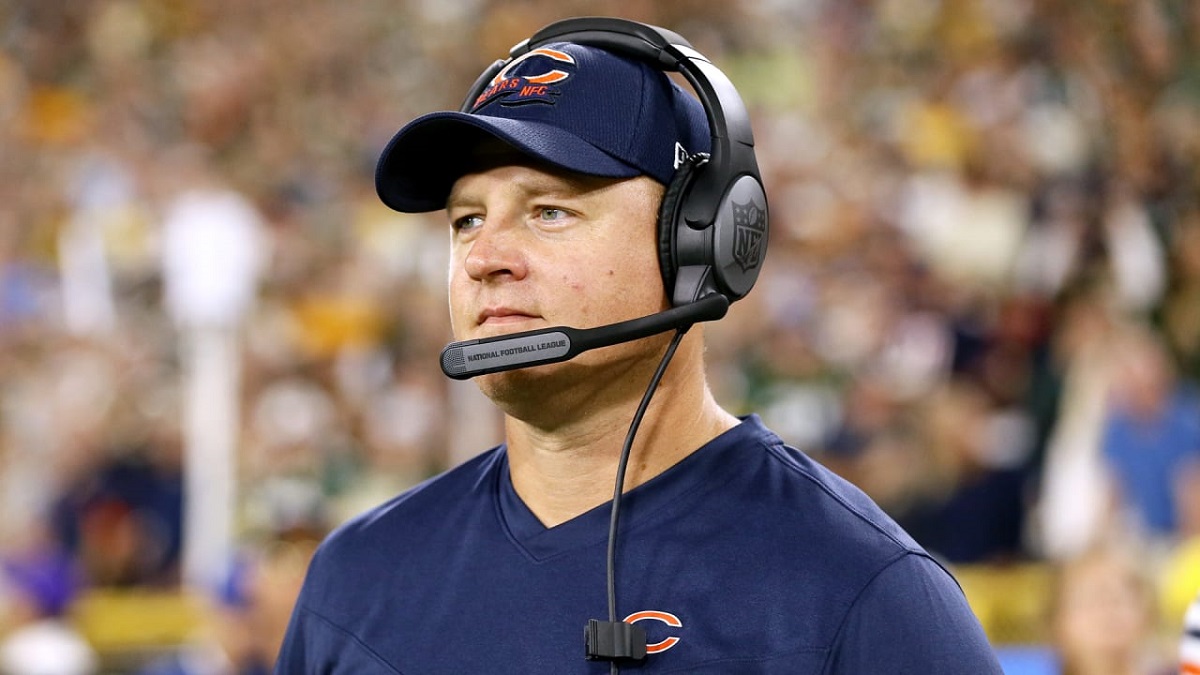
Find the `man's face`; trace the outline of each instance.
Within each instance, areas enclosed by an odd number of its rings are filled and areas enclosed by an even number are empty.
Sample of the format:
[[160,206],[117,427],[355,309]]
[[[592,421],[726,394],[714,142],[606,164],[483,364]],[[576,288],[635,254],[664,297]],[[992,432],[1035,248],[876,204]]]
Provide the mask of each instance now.
[[[655,221],[663,187],[650,178],[612,179],[583,176],[529,163],[492,163],[458,179],[446,204],[452,237],[449,287],[452,327],[457,341],[561,325],[589,328],[655,313],[667,307],[657,262]],[[595,366],[637,352],[637,347],[628,345],[585,354],[570,363]]]

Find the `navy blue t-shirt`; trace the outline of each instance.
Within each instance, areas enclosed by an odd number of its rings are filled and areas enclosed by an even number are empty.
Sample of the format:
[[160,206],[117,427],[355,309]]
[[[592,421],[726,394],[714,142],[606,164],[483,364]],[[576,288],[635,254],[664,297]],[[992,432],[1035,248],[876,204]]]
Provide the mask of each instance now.
[[[621,667],[628,673],[919,673],[925,675],[1002,672],[985,637],[954,579],[859,490],[789,446],[752,416],[623,498],[617,568],[618,615],[647,629],[650,653],[641,665]],[[345,524],[324,542],[313,559],[277,664],[277,673],[453,675],[488,673],[567,675],[608,673],[608,664],[584,659],[584,627],[589,618],[606,619],[605,561],[609,506],[598,507],[556,527],[544,528],[511,487],[505,446],[499,446]]]

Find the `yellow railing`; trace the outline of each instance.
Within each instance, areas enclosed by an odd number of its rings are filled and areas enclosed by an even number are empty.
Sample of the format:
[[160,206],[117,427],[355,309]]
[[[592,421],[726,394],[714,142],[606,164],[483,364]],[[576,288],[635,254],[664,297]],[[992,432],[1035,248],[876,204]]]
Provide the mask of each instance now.
[[183,644],[194,638],[196,631],[202,626],[206,609],[205,601],[197,596],[176,591],[97,589],[88,592],[80,598],[73,610],[72,619],[82,634],[102,656],[155,651]]
[[952,571],[957,578],[991,642],[996,645],[1020,645],[1045,643],[1047,638],[1047,606],[1050,587],[1050,572],[1047,565],[1033,563],[1000,566],[971,565],[955,567]]

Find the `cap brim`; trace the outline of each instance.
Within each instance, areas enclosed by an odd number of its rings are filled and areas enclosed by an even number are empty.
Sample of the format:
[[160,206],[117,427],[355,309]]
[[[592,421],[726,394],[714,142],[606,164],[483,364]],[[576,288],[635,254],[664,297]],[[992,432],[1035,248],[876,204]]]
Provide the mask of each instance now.
[[641,175],[637,169],[615,158],[586,141],[555,126],[538,122],[446,111],[427,114],[414,120],[401,129],[386,146],[377,165],[375,180],[377,193],[384,204],[400,212],[421,213],[444,208],[453,183],[469,170],[473,149],[486,138],[495,138],[534,158],[573,171],[590,175],[620,178]]

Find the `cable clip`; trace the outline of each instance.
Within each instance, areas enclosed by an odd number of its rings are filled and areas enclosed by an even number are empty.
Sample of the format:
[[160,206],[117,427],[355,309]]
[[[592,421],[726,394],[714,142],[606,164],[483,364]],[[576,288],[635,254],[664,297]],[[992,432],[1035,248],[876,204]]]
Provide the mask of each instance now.
[[585,629],[586,655],[587,660],[625,661],[639,662],[645,659],[647,639],[645,630],[639,626],[623,622],[612,622],[590,619]]

